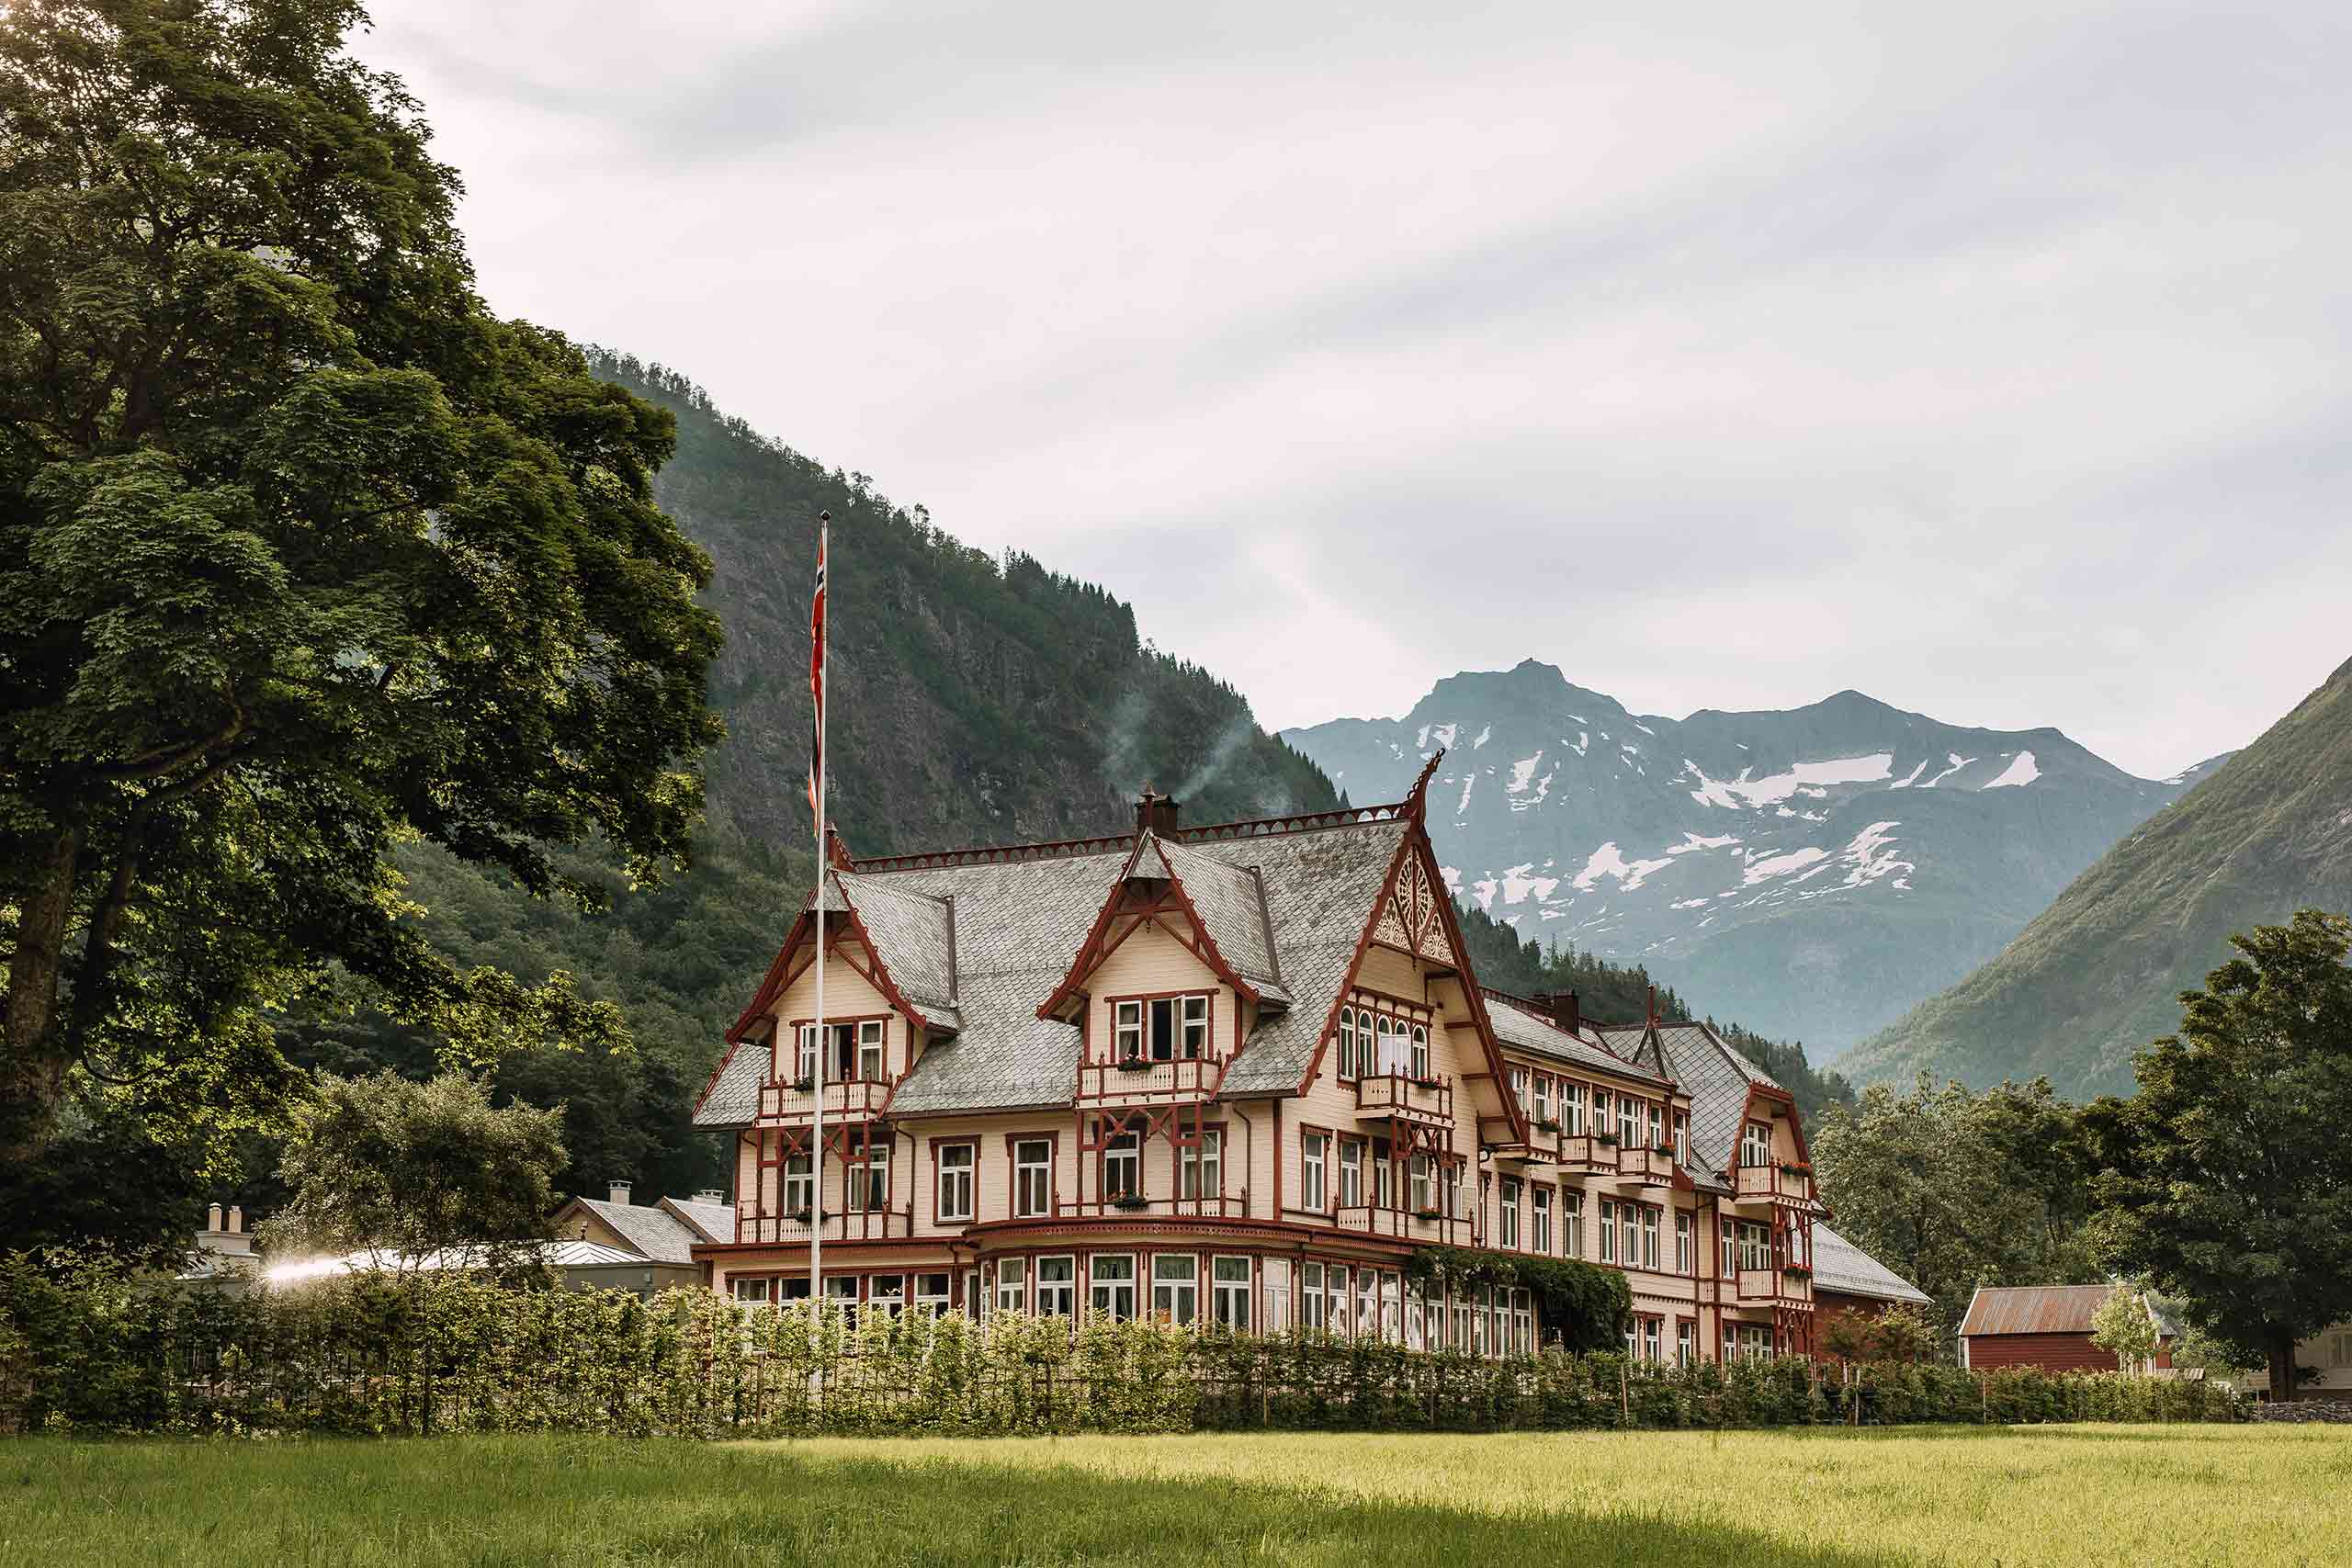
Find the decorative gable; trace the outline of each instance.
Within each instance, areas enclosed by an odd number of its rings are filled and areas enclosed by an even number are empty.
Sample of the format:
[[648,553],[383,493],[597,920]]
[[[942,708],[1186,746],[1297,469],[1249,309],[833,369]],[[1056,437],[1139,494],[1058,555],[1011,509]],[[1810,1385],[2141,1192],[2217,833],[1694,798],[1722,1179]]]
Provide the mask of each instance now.
[[1443,920],[1441,901],[1446,895],[1431,882],[1423,855],[1408,852],[1374,931],[1374,940],[1451,970],[1459,965]]

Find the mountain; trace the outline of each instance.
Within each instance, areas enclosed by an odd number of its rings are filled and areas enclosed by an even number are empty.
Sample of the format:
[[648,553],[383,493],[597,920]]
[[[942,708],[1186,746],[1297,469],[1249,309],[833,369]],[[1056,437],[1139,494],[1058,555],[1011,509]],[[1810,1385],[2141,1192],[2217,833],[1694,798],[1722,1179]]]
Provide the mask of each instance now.
[[2231,956],[2226,938],[2253,925],[2283,923],[2300,908],[2352,910],[2352,661],[2348,661],[2264,735],[2099,858],[1989,962],[1850,1053],[1838,1066],[1858,1076],[1900,1077],[1923,1067],[1978,1084],[2044,1074],[2069,1095],[2130,1090],[2133,1051],[2179,1023],[2178,996]]
[[1794,711],[1744,713],[1702,710],[1682,720],[1633,714],[1611,697],[1571,684],[1555,667],[1529,660],[1508,671],[1464,673],[1442,681],[1402,719],[1344,719],[1282,733],[1353,799],[1390,798],[1439,747],[1448,750],[1430,795],[1430,829],[1456,893],[1533,940],[1645,964],[1762,1034],[1841,1047],[1878,1030],[1996,952],[2109,844],[2197,783],[2199,769],[2167,781],[2139,780],[2050,728],[2008,732],[1951,726],[1848,691]]

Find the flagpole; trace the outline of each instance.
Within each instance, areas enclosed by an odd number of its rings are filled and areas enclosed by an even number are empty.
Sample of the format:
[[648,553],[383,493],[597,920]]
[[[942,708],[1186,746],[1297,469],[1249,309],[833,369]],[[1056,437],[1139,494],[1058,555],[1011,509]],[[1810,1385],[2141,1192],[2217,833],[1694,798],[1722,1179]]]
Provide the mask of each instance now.
[[811,1159],[812,1179],[810,1258],[811,1323],[822,1323],[822,1247],[825,1135],[824,1109],[829,1048],[825,1021],[824,980],[827,964],[824,897],[827,874],[825,729],[826,724],[823,595],[825,592],[831,513],[820,510],[817,613],[813,618],[812,678],[816,733],[814,827],[817,863],[814,974],[814,1109]]

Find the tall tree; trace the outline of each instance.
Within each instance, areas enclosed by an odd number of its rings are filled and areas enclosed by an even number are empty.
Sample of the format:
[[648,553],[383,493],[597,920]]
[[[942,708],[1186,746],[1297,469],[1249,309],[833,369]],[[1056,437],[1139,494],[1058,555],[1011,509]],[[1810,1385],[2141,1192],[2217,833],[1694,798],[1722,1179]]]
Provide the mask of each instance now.
[[2138,1054],[2135,1096],[2096,1102],[2086,1114],[2099,1162],[2096,1233],[2107,1260],[2122,1272],[2148,1277],[2191,1323],[2226,1351],[2267,1367],[2274,1394],[2290,1398],[2296,1385],[2295,1342],[2352,1317],[2352,918],[2304,909],[2287,926],[2265,926],[2230,939],[2238,955],[2210,973],[2205,989],[2181,993],[2182,1028]]
[[389,852],[417,838],[509,874],[535,894],[597,895],[550,858],[549,846],[600,840],[641,875],[681,858],[701,794],[691,762],[720,732],[704,697],[719,627],[695,601],[709,565],[653,502],[650,479],[673,444],[670,416],[599,378],[561,337],[486,311],[452,218],[459,186],[399,80],[361,66],[342,41],[365,15],[347,0],[20,0],[0,12],[0,1163],[39,1152],[76,1082],[125,1083],[155,1115],[233,1123],[266,1112],[288,1081],[262,1013],[341,978],[397,1014],[491,1045],[519,1032],[611,1037],[617,1016],[558,990],[532,997],[497,973],[455,974],[405,922]]

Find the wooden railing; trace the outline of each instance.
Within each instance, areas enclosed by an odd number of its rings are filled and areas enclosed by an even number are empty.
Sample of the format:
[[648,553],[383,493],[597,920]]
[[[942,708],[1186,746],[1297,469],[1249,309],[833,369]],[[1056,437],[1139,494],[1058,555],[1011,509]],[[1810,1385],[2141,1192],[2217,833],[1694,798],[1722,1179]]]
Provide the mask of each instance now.
[[1224,1063],[1211,1056],[1159,1061],[1135,1057],[1114,1063],[1084,1062],[1080,1066],[1078,1099],[1091,1103],[1114,1104],[1212,1098],[1222,1076]]
[[1737,1299],[1742,1303],[1809,1303],[1813,1301],[1813,1281],[1808,1270],[1768,1267],[1756,1269],[1741,1268],[1736,1274]]
[[[891,1210],[884,1209],[826,1214],[823,1219],[823,1239],[829,1243],[904,1239],[913,1235],[911,1209]],[[808,1243],[816,1233],[817,1220],[808,1213],[760,1214],[754,1201],[745,1201],[737,1204],[736,1240],[740,1243],[788,1246]]]
[[1602,1144],[1589,1132],[1572,1134],[1544,1129],[1539,1124],[1531,1128],[1532,1158],[1558,1166],[1565,1172],[1614,1173],[1619,1163],[1615,1146]]
[[1181,1217],[1247,1218],[1248,1201],[1240,1196],[1216,1195],[1193,1198],[1097,1198],[1063,1204],[1058,1213],[1087,1217],[1133,1217],[1137,1219]]
[[1360,1119],[1406,1121],[1436,1127],[1451,1127],[1454,1117],[1453,1086],[1444,1078],[1421,1078],[1400,1073],[1365,1075],[1356,1080],[1357,1109]]
[[1735,1193],[1741,1201],[1811,1203],[1815,1196],[1813,1176],[1805,1171],[1786,1169],[1776,1163],[1762,1165],[1742,1165],[1735,1170]]
[[1335,1210],[1334,1216],[1340,1229],[1448,1246],[1465,1247],[1475,1244],[1475,1227],[1468,1218],[1431,1214],[1401,1208],[1360,1204],[1343,1205]]
[[1621,1145],[1617,1151],[1617,1173],[1623,1182],[1646,1186],[1671,1184],[1675,1162],[1672,1148],[1661,1149],[1649,1146]]
[[[844,1121],[868,1120],[883,1115],[895,1090],[895,1082],[885,1080],[854,1079],[826,1082],[823,1092],[826,1117]],[[818,1097],[815,1089],[792,1082],[770,1082],[760,1086],[759,1120],[764,1122],[794,1122],[813,1120]]]

